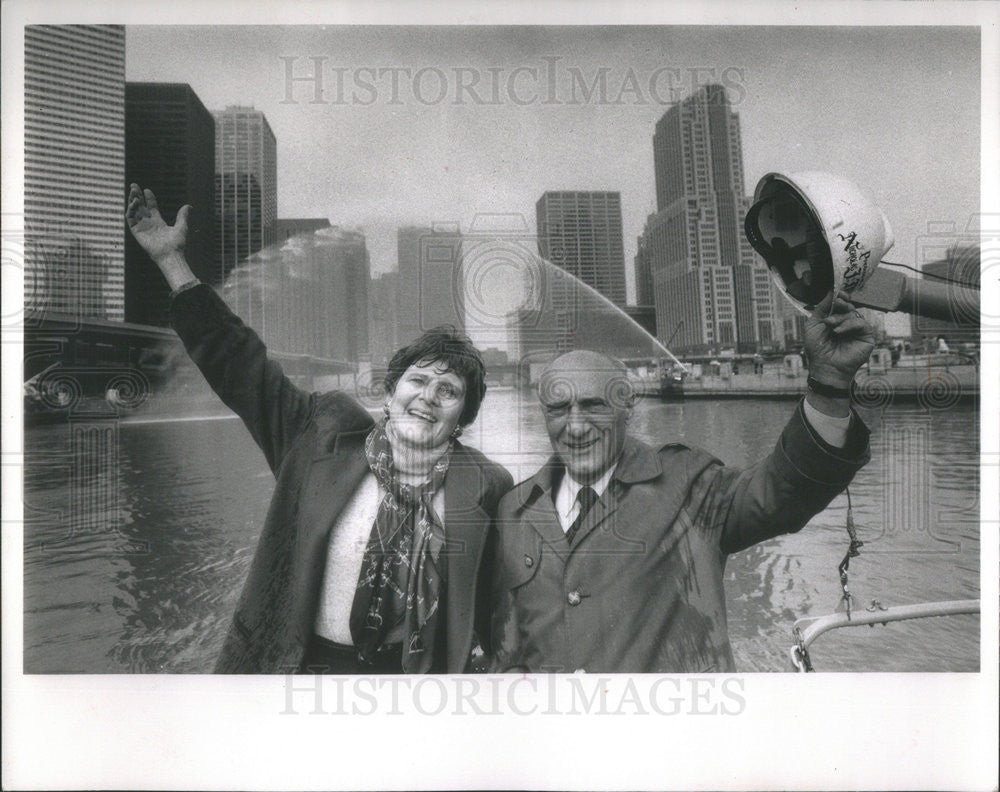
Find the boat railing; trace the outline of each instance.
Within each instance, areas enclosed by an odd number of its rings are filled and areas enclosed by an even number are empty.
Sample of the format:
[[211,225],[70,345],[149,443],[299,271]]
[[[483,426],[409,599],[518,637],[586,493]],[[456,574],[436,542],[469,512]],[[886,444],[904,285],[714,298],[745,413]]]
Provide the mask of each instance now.
[[821,635],[833,629],[866,625],[885,624],[891,622],[930,617],[980,613],[980,600],[960,600],[933,602],[886,607],[877,600],[873,600],[871,605],[862,611],[843,612],[799,619],[793,624],[793,633],[796,643],[789,649],[792,665],[798,672],[813,671],[808,647]]

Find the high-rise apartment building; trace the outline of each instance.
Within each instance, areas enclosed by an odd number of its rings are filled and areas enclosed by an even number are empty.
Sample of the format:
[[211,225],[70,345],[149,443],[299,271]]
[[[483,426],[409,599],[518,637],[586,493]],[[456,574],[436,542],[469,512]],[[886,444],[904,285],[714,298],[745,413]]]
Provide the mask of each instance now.
[[405,227],[397,230],[398,270],[398,340],[401,345],[409,343],[429,329],[442,324],[452,325],[463,332],[465,328],[465,307],[462,272],[462,237],[456,224],[443,224],[432,227]]
[[[216,214],[218,221],[217,245],[221,270],[226,277],[250,255],[274,244],[276,240],[277,190],[276,139],[263,113],[250,107],[232,106],[215,113],[215,168]],[[247,321],[253,323],[262,309],[261,296],[248,288],[239,288],[238,292],[246,302],[233,305],[234,309]]]
[[545,192],[536,204],[536,217],[539,254],[545,259],[559,266],[622,308],[626,303],[626,289],[620,192],[595,192],[561,191],[557,192]]
[[[215,120],[188,84],[170,83],[129,83],[125,90],[125,184],[134,183],[154,190],[160,212],[167,223],[174,224],[179,209],[185,204],[192,205],[188,217],[188,238],[184,253],[194,273],[202,281],[215,285],[221,284],[223,276],[215,246],[216,233],[214,164],[215,158]],[[160,326],[168,326],[169,289],[162,275],[129,233],[125,237],[125,321]]]
[[31,25],[24,28],[24,118],[25,308],[121,321],[125,321],[124,224],[123,218],[125,175],[125,27],[115,25]]
[[777,302],[778,295],[765,266],[744,237],[743,220],[751,202],[745,195],[739,117],[730,107],[724,87],[710,84],[667,110],[657,123],[653,139],[657,213],[648,219],[639,247],[650,263],[657,320],[657,334],[662,342],[673,336],[672,347],[682,351],[707,351],[726,346],[746,351],[781,342],[783,317]]

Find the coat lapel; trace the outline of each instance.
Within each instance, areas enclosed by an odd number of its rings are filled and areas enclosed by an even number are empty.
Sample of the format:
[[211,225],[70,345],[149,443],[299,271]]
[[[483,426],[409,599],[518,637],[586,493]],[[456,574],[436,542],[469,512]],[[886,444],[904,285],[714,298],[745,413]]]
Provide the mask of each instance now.
[[593,506],[578,529],[573,544],[574,548],[599,526],[609,519],[617,511],[620,501],[617,493],[618,487],[612,481],[610,486]]
[[331,531],[340,514],[369,470],[363,448],[369,428],[359,431],[342,433],[329,440],[330,452],[316,457],[312,460],[304,493],[299,502],[305,505],[300,521],[301,530],[295,541],[295,558],[292,568],[298,572],[292,575],[296,633],[296,640],[303,644],[310,636],[318,607]]
[[459,674],[465,667],[471,648],[472,627],[475,609],[477,572],[490,524],[490,517],[480,505],[486,488],[483,470],[460,445],[456,445],[448,470],[444,486],[444,498],[447,570],[448,671]]
[[[447,587],[448,671],[461,672],[465,667],[471,648],[472,627],[475,608],[477,574],[491,520],[481,504],[486,487],[483,470],[460,445],[456,445],[444,484],[444,513],[447,561]],[[370,427],[360,431],[340,434],[326,445],[329,452],[313,459],[309,476],[307,497],[302,502],[311,504],[310,511],[303,523],[311,529],[298,546],[300,569],[310,570],[303,580],[296,601],[304,606],[299,621],[299,632],[309,633],[315,615],[329,541],[329,533],[338,516],[369,469],[364,452],[364,441]]]
[[[608,521],[612,519],[619,508],[624,491],[627,487],[634,483],[658,477],[663,472],[658,456],[654,450],[628,437],[608,488],[595,504],[579,529],[573,544],[575,550],[595,529],[602,525],[602,530],[609,528]],[[616,536],[620,536],[622,532],[613,532]]]
[[521,503],[523,521],[532,528],[563,562],[567,559],[569,549],[560,523],[553,499],[553,489],[562,474],[562,468],[557,458],[552,457],[530,479],[530,486],[524,488]]
[[526,508],[524,515],[525,522],[540,535],[543,540],[555,553],[559,558],[565,561],[569,551],[565,534],[561,527],[554,503],[548,493],[544,493]]

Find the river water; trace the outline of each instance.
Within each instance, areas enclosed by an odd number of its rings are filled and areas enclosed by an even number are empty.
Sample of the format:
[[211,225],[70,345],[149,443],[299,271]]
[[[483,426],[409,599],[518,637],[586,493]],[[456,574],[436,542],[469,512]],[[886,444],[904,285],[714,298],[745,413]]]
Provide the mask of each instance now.
[[[210,671],[234,608],[273,489],[273,479],[262,456],[237,418],[174,418],[152,415],[123,421],[83,416],[69,424],[27,429],[25,443],[24,669],[29,673],[200,673]],[[976,406],[959,404],[945,409],[895,404],[863,413],[872,431],[872,460],[850,487],[858,531],[865,545],[850,566],[850,587],[861,607],[877,599],[885,606],[979,597],[979,422]],[[835,612],[841,593],[837,568],[847,549],[846,497],[840,496],[799,534],[772,540],[729,558],[726,575],[730,631],[741,671],[786,671],[795,619]],[[810,651],[817,671],[974,671],[979,669],[979,617],[956,616],[832,631],[817,640]],[[793,409],[793,403],[769,401],[706,401],[671,403],[641,399],[631,429],[644,440],[700,445],[732,465],[745,465],[766,455]],[[518,480],[535,472],[549,448],[537,407],[512,390],[490,391],[478,419],[462,438],[505,464]]]

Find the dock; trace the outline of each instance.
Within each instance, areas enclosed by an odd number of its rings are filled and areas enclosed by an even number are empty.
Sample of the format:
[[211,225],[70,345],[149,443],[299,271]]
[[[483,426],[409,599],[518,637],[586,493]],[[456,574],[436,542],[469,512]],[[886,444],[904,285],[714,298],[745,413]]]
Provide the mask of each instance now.
[[[979,398],[979,367],[972,363],[934,360],[932,355],[923,358],[905,359],[896,366],[865,366],[858,374],[855,384],[855,399],[861,406],[882,407],[893,401],[917,401],[932,408],[945,408],[956,403]],[[766,366],[763,371],[703,373],[685,376],[681,382],[664,386],[657,377],[635,377],[633,381],[640,396],[667,400],[684,399],[749,399],[796,400],[806,393],[807,370],[800,370],[791,374],[781,366]]]

